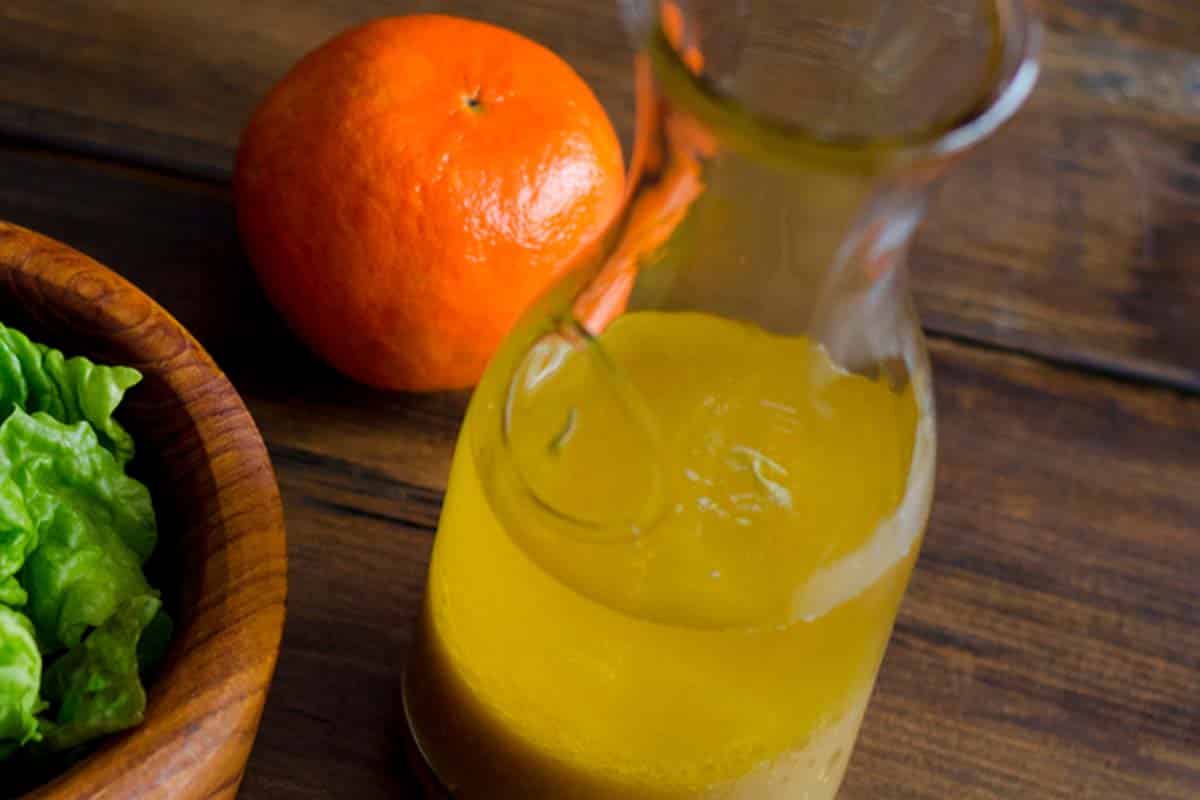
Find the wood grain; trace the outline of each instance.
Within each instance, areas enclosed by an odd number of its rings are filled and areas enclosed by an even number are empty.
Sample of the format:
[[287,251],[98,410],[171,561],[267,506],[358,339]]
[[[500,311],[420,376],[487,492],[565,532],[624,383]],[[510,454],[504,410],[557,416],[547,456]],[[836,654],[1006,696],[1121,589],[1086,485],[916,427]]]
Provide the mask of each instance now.
[[284,0],[219,0],[201,5],[180,0],[127,0],[118,4],[89,0],[68,0],[50,5],[38,0],[9,0],[0,7],[0,53],[4,53],[6,79],[0,86],[0,131],[11,135],[197,175],[228,178],[238,134],[258,101],[298,58],[343,29],[375,17],[418,12],[449,12],[504,24],[553,47],[585,76],[615,117],[621,131],[631,126],[632,96],[624,32],[614,2],[562,2],[539,0],[514,4],[474,0],[329,0],[300,4]]
[[1200,8],[1190,0],[1071,0],[1034,0],[1041,16],[1058,29],[1074,33],[1080,33],[1195,52],[1200,34]]
[[[1200,257],[1186,244],[1200,233],[1200,6],[1188,0],[1044,0],[1039,4],[1050,25],[1042,83],[1024,114],[948,178],[913,253],[918,298],[930,330],[1105,371],[1200,391],[1200,316],[1192,312],[1200,298]],[[97,0],[9,0],[0,7],[0,48],[5,68],[0,87],[0,135],[223,181],[229,174],[238,133],[259,98],[300,55],[347,26],[379,15],[438,10],[483,18],[515,28],[555,48],[591,82],[628,144],[633,108],[628,44],[613,0],[534,0],[517,4],[472,0],[320,0],[301,4],[280,0],[213,0],[199,5],[185,0],[126,0],[115,5]]]
[[[942,420],[942,461],[934,518],[845,790],[845,798],[1193,798],[1200,789],[1200,725],[1200,593],[1194,577],[1200,562],[1200,462],[1200,402],[1193,398],[1102,381],[1017,358],[939,342],[933,346]],[[294,586],[317,586],[303,609],[293,605],[295,639],[289,636],[278,691],[288,696],[287,726],[272,726],[271,708],[246,789],[247,797],[318,797],[349,785],[357,798],[408,792],[401,762],[406,735],[396,695],[409,624],[416,607],[457,409],[430,399],[358,394],[356,416],[376,419],[374,427],[338,419],[345,389],[316,390],[301,402],[255,402],[281,473],[293,534],[313,551],[295,560]],[[437,457],[428,462],[392,458],[406,441],[429,439],[432,410],[444,411]],[[345,653],[331,656],[325,643],[334,638]]]
[[92,755],[59,778],[30,795],[38,800],[145,797],[197,800],[235,796],[257,727],[279,649],[287,582],[287,559],[281,505],[272,468],[259,433],[232,386],[196,341],[165,311],[128,282],[81,253],[20,227],[0,221],[0,312],[6,322],[66,352],[137,367],[145,377],[124,402],[119,415],[134,436],[140,450],[132,468],[150,487],[160,525],[160,544],[150,569],[176,622],[176,636],[158,680],[150,687],[145,722],[130,732],[110,738]]
[[[940,414],[941,460],[933,518],[843,793],[846,800],[1042,800],[1193,800],[1200,791],[1200,469],[1200,397],[1100,377],[935,337],[932,348]],[[464,397],[387,395],[351,385],[305,354],[258,299],[236,243],[226,194],[221,187],[32,152],[0,149],[0,216],[42,225],[98,254],[161,299],[216,352],[260,426],[277,469],[288,520],[292,596],[280,663],[243,785],[242,798],[422,797],[407,763],[400,679]]]

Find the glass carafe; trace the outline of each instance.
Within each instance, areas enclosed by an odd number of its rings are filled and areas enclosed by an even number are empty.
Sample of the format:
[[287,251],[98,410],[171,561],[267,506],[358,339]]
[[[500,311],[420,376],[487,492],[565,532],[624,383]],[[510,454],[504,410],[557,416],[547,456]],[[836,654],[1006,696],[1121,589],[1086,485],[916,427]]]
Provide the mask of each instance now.
[[1018,0],[787,2],[783,0],[625,0],[626,20],[637,39],[638,123],[627,204],[604,243],[526,314],[493,360],[473,397],[458,445],[432,559],[426,601],[405,683],[405,702],[415,740],[439,779],[459,799],[832,798],[841,781],[928,518],[934,471],[935,429],[929,365],[907,287],[905,253],[933,182],[952,160],[995,130],[1024,101],[1036,77],[1036,31]]

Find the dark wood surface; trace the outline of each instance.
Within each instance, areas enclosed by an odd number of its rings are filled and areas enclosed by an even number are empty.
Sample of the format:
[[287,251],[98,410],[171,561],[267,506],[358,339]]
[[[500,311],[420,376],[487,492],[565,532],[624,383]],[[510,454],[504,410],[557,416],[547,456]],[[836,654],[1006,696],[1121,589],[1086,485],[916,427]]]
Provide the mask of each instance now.
[[[1042,83],[1025,113],[948,179],[916,248],[917,289],[927,326],[940,333],[1200,391],[1200,313],[1200,252],[1187,244],[1200,228],[1200,5],[1189,0],[1041,0],[1049,26]],[[527,2],[408,0],[206,0],[130,0],[115,4],[92,0],[8,0],[0,6],[0,131],[21,139],[214,179],[228,177],[239,132],[258,100],[298,57],[344,27],[376,15],[444,9],[506,24],[556,48],[590,81],[628,143],[633,117],[628,45],[613,0],[531,0]]]
[[[282,506],[270,459],[252,419],[227,378],[191,335],[153,300],[113,272],[72,248],[23,228],[0,221],[0,316],[33,337],[69,353],[136,367],[144,375],[119,412],[139,446],[131,471],[150,485],[160,526],[159,544],[147,570],[175,624],[175,638],[160,675],[149,690],[144,722],[126,735],[111,738],[72,769],[33,789],[29,800],[74,800],[86,797],[135,797],[177,800],[230,800],[236,795],[263,708],[280,647],[286,605],[287,557]],[[0,795],[11,797],[12,783],[0,782]]]
[[[843,793],[848,800],[975,798],[1200,798],[1200,105],[1200,7],[1188,0],[1045,2],[1050,28],[1045,79],[1025,114],[959,168],[937,198],[914,255],[915,282],[931,336],[940,411],[941,457],[934,515]],[[261,92],[303,51],[355,20],[438,3],[131,0],[127,2],[8,0],[0,8],[0,216],[66,240],[120,270],[179,317],[225,368],[260,426],[277,469],[288,524],[291,591],[283,652],[241,795],[246,798],[419,797],[417,784],[406,764],[399,678],[465,396],[386,395],[350,385],[313,360],[292,340],[257,294],[238,243],[225,178],[239,127]],[[504,22],[554,45],[588,77],[625,134],[632,118],[627,53],[612,3],[586,0],[478,1],[449,8]]]

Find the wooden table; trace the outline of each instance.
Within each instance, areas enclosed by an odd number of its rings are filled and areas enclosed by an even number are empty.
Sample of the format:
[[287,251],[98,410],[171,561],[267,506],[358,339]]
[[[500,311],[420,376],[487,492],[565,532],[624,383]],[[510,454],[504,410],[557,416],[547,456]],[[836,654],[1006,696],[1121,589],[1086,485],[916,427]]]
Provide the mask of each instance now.
[[[936,510],[843,794],[849,799],[1200,798],[1200,66],[1200,5],[1191,0],[1047,0],[1048,39],[1043,82],[1023,115],[960,167],[942,188],[913,255],[915,280],[935,362],[942,437]],[[131,277],[188,325],[227,370],[262,428],[277,469],[287,511],[291,562],[290,611],[281,662],[242,790],[243,798],[417,797],[404,755],[404,724],[397,691],[464,397],[384,395],[353,386],[313,360],[286,333],[255,290],[233,224],[227,177],[239,128],[268,86],[301,54],[350,23],[383,14],[446,7],[430,0],[5,0],[0,6],[0,216],[70,242]],[[449,10],[504,22],[557,48],[590,80],[628,138],[632,105],[627,49],[613,0],[462,1]]]

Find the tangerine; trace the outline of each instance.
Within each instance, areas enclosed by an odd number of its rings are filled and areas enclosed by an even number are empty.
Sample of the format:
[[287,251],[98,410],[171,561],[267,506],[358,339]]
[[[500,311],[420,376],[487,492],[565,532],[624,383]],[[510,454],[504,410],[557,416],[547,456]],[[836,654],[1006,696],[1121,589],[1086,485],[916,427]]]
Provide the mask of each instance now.
[[621,203],[624,177],[620,143],[600,103],[580,76],[552,51],[518,34],[489,24],[439,14],[381,19],[342,33],[302,59],[270,92],[243,132],[236,159],[234,187],[241,236],[266,295],[301,339],[338,370],[363,383],[398,391],[465,388],[476,382],[492,353],[526,306],[564,272],[597,239]]

